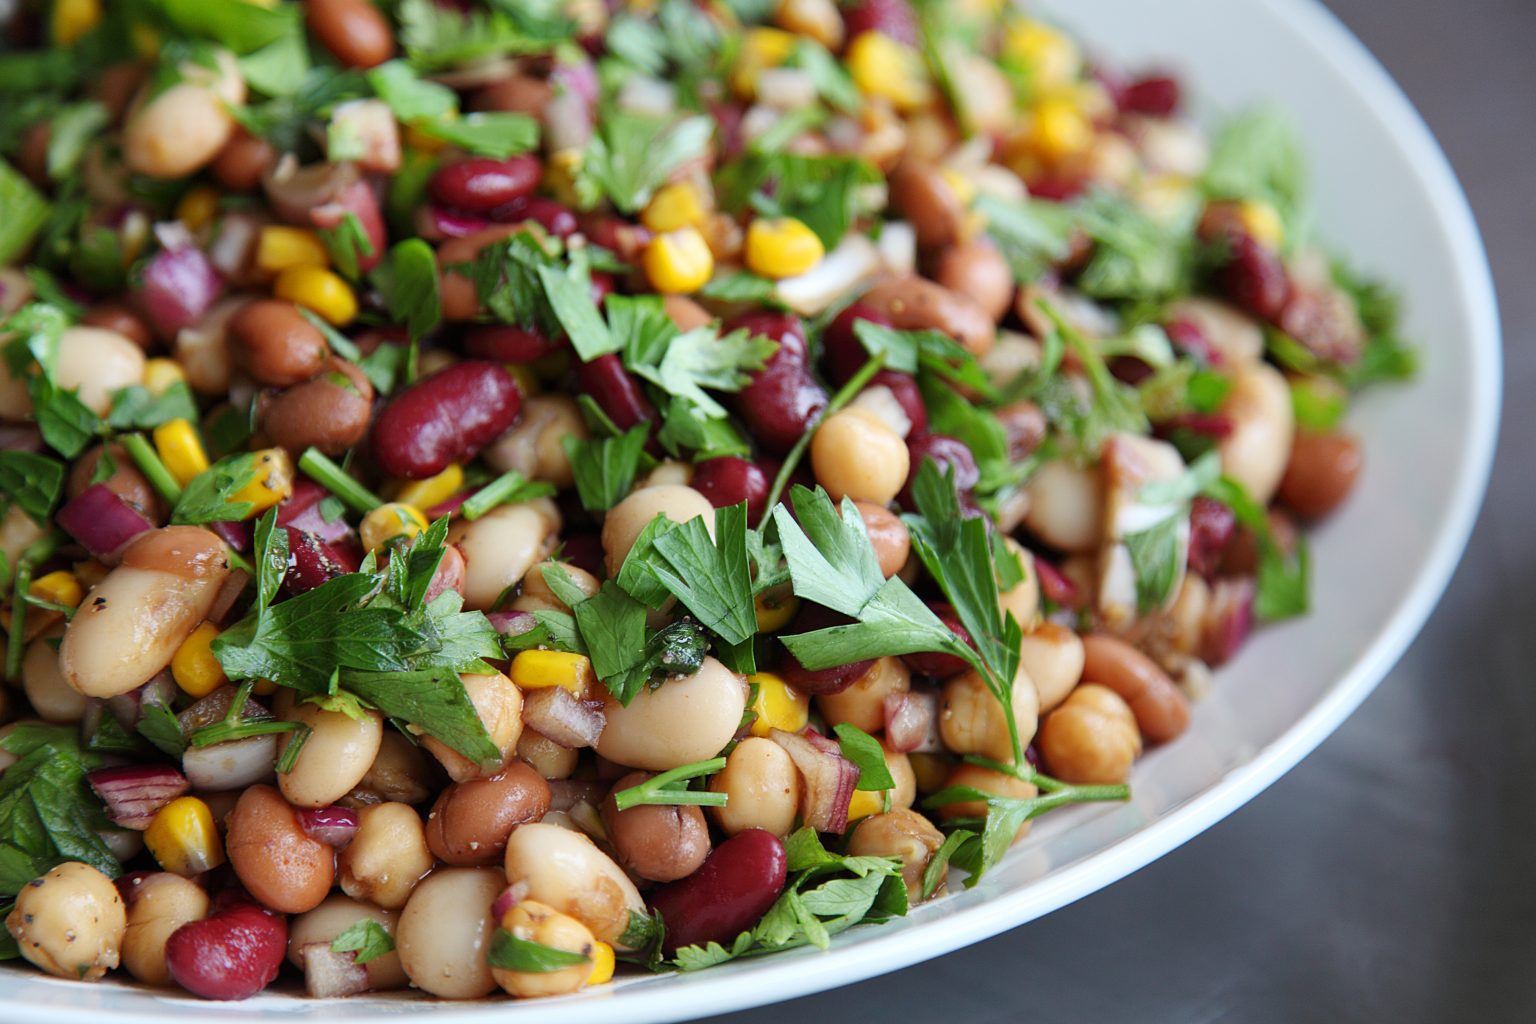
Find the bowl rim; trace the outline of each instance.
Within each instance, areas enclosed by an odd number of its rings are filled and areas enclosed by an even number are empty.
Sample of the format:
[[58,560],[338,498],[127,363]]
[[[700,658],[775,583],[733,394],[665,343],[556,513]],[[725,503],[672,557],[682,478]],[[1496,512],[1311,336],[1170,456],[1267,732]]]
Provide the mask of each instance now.
[[[1320,0],[1249,0],[1291,21],[1328,62],[1351,69],[1358,92],[1417,166],[1446,232],[1468,328],[1472,409],[1449,510],[1412,583],[1379,633],[1323,697],[1281,736],[1226,773],[1220,782],[1149,824],[1085,858],[1052,871],[1023,888],[956,913],[932,918],[919,926],[923,941],[912,941],[908,930],[870,937],[825,956],[774,957],[760,966],[714,978],[700,974],[687,985],[649,991],[643,982],[586,1005],[610,1024],[689,1019],[800,997],[880,975],[960,949],[1062,907],[1127,876],[1211,827],[1275,782],[1327,738],[1370,693],[1407,650],[1448,586],[1480,512],[1495,454],[1502,396],[1501,326],[1491,269],[1470,204],[1445,154],[1423,118],[1384,66]],[[38,1011],[36,1019],[84,1024],[164,1024],[153,1005],[130,1008],[37,1005],[6,998],[0,979],[0,1010]],[[432,1003],[433,1018],[443,1024],[483,1024],[508,1011],[505,1003]],[[296,1001],[282,1011],[283,1018],[357,1019],[335,1000]],[[385,1008],[376,1003],[358,1009],[371,1015],[426,1009],[426,1003],[408,1002]],[[200,1003],[212,1019],[220,1011]]]

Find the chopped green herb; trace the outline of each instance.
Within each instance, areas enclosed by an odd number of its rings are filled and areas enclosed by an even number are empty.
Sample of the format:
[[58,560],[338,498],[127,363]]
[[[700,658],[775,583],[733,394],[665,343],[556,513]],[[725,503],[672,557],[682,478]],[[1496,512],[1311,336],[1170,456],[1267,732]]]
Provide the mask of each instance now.
[[497,928],[493,936],[491,946],[487,956],[487,963],[495,968],[526,973],[551,973],[590,963],[590,957],[584,954],[558,949],[518,937],[504,928]]
[[331,942],[330,950],[337,953],[355,952],[354,964],[362,965],[394,951],[395,943],[390,933],[378,921],[364,917],[345,929]]
[[894,788],[895,783],[885,759],[885,754],[880,742],[867,733],[848,723],[839,723],[834,728],[840,747],[842,756],[858,767],[860,772],[856,790],[880,792]]
[[615,806],[619,812],[640,805],[675,805],[726,806],[728,794],[688,788],[688,781],[717,773],[725,767],[726,758],[718,757],[672,769],[654,776],[646,781],[614,794]]
[[562,438],[562,445],[571,463],[577,491],[583,506],[590,511],[599,511],[611,508],[628,495],[633,484],[648,435],[649,425],[642,423],[618,437],[582,439],[571,437]]
[[45,456],[23,451],[0,451],[0,492],[12,500],[37,523],[46,525],[62,493],[67,470],[64,464]]
[[339,466],[315,448],[309,448],[302,455],[298,464],[300,470],[323,486],[353,511],[365,514],[380,506],[384,503],[360,484]]
[[530,481],[515,469],[499,477],[464,501],[460,508],[460,513],[467,521],[474,521],[502,504],[523,502],[554,495],[556,491],[555,487],[546,481]]

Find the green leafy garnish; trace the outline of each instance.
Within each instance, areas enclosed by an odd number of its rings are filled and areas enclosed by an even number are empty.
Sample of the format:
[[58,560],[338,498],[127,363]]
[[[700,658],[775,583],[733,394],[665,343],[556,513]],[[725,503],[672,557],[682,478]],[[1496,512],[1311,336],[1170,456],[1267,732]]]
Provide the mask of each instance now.
[[371,281],[380,291],[392,320],[405,323],[411,339],[418,339],[436,327],[443,319],[436,252],[422,239],[407,239],[394,245],[385,258],[370,274]]
[[32,880],[64,861],[81,861],[114,878],[122,868],[97,832],[113,828],[85,780],[86,773],[106,764],[104,756],[82,747],[76,727],[22,723],[0,741],[0,749],[17,759],[0,777],[0,899],[13,897]]
[[749,153],[721,169],[716,181],[721,207],[734,213],[751,207],[761,214],[795,217],[819,236],[828,250],[833,249],[865,209],[864,187],[882,182],[882,176],[876,168],[860,158],[841,156],[805,156],[788,153]]
[[220,521],[238,521],[247,518],[255,508],[251,502],[234,500],[236,495],[256,480],[263,468],[263,452],[248,452],[225,457],[189,481],[172,511],[171,522],[178,524],[203,524]]
[[847,723],[839,723],[834,728],[843,756],[859,768],[858,790],[880,792],[892,789],[895,783],[885,759],[884,751],[879,741],[855,726]]
[[487,956],[487,963],[495,968],[526,973],[551,973],[590,963],[590,957],[584,954],[558,949],[518,937],[504,928],[498,928],[493,935],[491,946]]
[[688,117],[678,120],[653,118],[609,110],[602,118],[585,151],[576,187],[594,201],[600,196],[605,197],[622,212],[633,213],[642,208],[674,171],[703,154],[714,131],[713,123],[706,117]]
[[35,521],[46,525],[62,493],[67,470],[64,464],[45,456],[23,451],[2,451],[0,455],[0,493],[15,503]]
[[648,434],[648,424],[641,423],[618,437],[582,439],[571,437],[562,438],[562,445],[570,461],[578,494],[583,506],[591,512],[610,509],[626,496],[633,485]]
[[355,952],[353,963],[363,965],[395,950],[395,943],[390,933],[377,921],[366,917],[360,919],[339,934],[330,944],[331,951],[338,953]]
[[689,781],[717,773],[725,767],[726,759],[719,757],[678,767],[659,774],[641,783],[614,794],[616,810],[623,811],[639,805],[671,805],[726,806],[728,794],[688,788]]

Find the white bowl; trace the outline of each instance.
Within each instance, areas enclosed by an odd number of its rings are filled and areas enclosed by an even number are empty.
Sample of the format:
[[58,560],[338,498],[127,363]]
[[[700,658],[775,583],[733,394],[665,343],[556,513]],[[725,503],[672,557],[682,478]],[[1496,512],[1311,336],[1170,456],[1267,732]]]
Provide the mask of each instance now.
[[1328,13],[1308,0],[1057,0],[1046,5],[1085,33],[1094,49],[1136,66],[1171,65],[1185,73],[1209,113],[1272,99],[1292,110],[1309,146],[1321,231],[1356,264],[1393,282],[1405,295],[1409,336],[1422,344],[1422,371],[1411,387],[1379,389],[1360,402],[1351,423],[1366,439],[1366,470],[1353,501],[1315,537],[1315,612],[1308,618],[1260,633],[1196,710],[1189,734],[1137,765],[1129,805],[1075,809],[1039,823],[1030,838],[976,888],[921,908],[904,921],[845,932],[827,953],[803,950],[687,975],[636,979],[574,997],[534,1003],[445,1003],[405,997],[310,1001],[275,992],[239,1004],[215,1004],[117,983],[89,985],[49,979],[24,967],[0,970],[0,1020],[79,1024],[168,1024],[272,1017],[346,1021],[429,1012],[438,1024],[521,1020],[563,1024],[677,1020],[759,1005],[849,983],[939,955],[1031,920],[1113,882],[1184,842],[1245,803],[1311,751],[1357,706],[1399,657],[1433,608],[1460,555],[1480,502],[1492,455],[1499,401],[1499,336],[1495,300],[1484,253],[1463,194],[1429,131],[1381,67]]

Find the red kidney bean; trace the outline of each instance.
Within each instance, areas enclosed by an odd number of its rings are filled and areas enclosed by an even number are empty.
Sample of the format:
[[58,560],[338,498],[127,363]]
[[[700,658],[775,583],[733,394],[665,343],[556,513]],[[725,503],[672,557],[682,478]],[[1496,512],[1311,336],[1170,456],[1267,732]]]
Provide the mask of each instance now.
[[623,366],[617,354],[608,353],[578,367],[576,381],[578,391],[591,396],[619,429],[628,430],[641,423],[651,423],[657,420],[656,410],[644,394],[638,382]]
[[377,196],[370,182],[358,180],[345,188],[331,201],[316,207],[310,212],[310,220],[319,229],[335,229],[350,214],[355,216],[362,231],[372,246],[371,253],[359,248],[357,255],[359,270],[366,272],[374,268],[383,257],[388,246],[387,232]]
[[481,325],[472,328],[466,333],[464,347],[466,352],[476,357],[505,363],[520,363],[531,362],[568,346],[565,339],[550,340],[536,324],[526,328],[515,325]]
[[209,529],[220,536],[224,541],[237,551],[245,551],[249,549],[253,539],[253,528],[250,520],[245,521],[218,521],[208,524]]
[[1031,198],[1054,202],[1065,202],[1077,197],[1087,189],[1088,181],[1086,177],[1055,177],[1036,180],[1032,179],[1027,182]]
[[562,238],[567,238],[578,230],[579,226],[576,214],[566,206],[544,197],[524,195],[490,211],[490,219],[500,223],[517,223],[531,220],[542,226],[549,234]]
[[1278,255],[1267,249],[1247,233],[1234,233],[1227,236],[1230,253],[1227,261],[1215,274],[1217,287],[1234,303],[1248,312],[1266,321],[1273,321],[1279,317],[1286,303],[1290,288],[1285,268]]
[[1120,108],[1124,111],[1155,117],[1169,117],[1177,112],[1181,104],[1181,86],[1177,79],[1166,75],[1149,75],[1129,83],[1118,94]]
[[1187,562],[1192,571],[1208,577],[1216,572],[1233,537],[1236,527],[1236,518],[1232,509],[1219,501],[1202,495],[1193,500],[1190,513],[1191,529]]
[[261,991],[275,979],[285,956],[288,930],[285,919],[251,902],[241,902],[219,910],[209,917],[186,923],[172,933],[165,945],[166,964],[172,980],[191,993],[208,999],[235,1000],[247,998]]
[[318,536],[293,527],[288,527],[290,561],[284,580],[284,589],[291,595],[307,592],[336,577],[358,571],[360,562],[349,545],[329,543]]
[[826,392],[809,376],[807,369],[807,345],[802,325],[796,317],[787,314],[754,313],[735,318],[727,327],[727,331],[743,328],[778,342],[779,347],[738,396],[738,411],[764,449],[775,454],[784,454],[796,443],[827,404]]
[[428,240],[435,240],[464,237],[482,231],[492,225],[488,219],[457,212],[435,205],[429,204],[418,211],[415,220],[419,233]]
[[[873,659],[867,659],[822,669],[808,670],[786,648],[781,651],[779,674],[791,687],[802,693],[817,695],[840,693],[849,687],[867,672],[873,664]],[[792,635],[850,623],[851,619],[823,606],[806,603],[785,633]]]
[[371,446],[375,461],[387,475],[416,479],[431,477],[452,463],[466,458],[507,430],[515,420],[521,404],[521,395],[514,380],[498,363],[474,360],[452,365],[413,384],[391,400],[379,413],[372,428]]
[[323,541],[335,543],[352,537],[352,531],[345,519],[339,516],[328,522],[321,513],[319,503],[330,494],[325,488],[306,477],[300,477],[295,481],[292,495],[277,506],[276,524],[312,534]]
[[916,510],[911,493],[911,487],[922,464],[927,460],[933,460],[943,474],[953,469],[956,489],[962,495],[969,493],[979,483],[979,470],[973,454],[965,443],[948,435],[936,434],[924,434],[908,440],[910,469],[907,482],[898,499],[903,507]]
[[473,158],[440,168],[433,176],[429,184],[431,197],[447,206],[471,213],[488,213],[528,194],[538,183],[541,169],[538,160],[528,154],[505,159]]
[[843,13],[847,38],[852,39],[865,31],[878,31],[909,46],[916,46],[918,38],[916,17],[911,5],[905,0],[858,0],[853,4],[845,8]]
[[912,428],[908,435],[909,442],[928,434],[929,424],[928,415],[916,379],[913,375],[883,368],[871,378],[869,387],[884,386],[888,388],[907,416]]
[[700,492],[717,508],[727,507],[746,501],[748,505],[748,519],[754,523],[761,518],[772,482],[768,473],[759,465],[740,457],[726,456],[702,461],[695,465],[691,486]]
[[710,941],[728,942],[755,923],[778,898],[786,882],[787,858],[783,844],[777,837],[761,829],[747,829],[717,846],[694,873],[682,879],[659,887],[650,893],[650,908],[661,914],[666,926],[666,943],[669,950]]
[[831,321],[823,335],[824,363],[828,378],[839,387],[846,382],[869,360],[869,354],[856,336],[854,325],[861,319],[882,326],[891,327],[890,319],[873,306],[863,302],[854,302]]
[[[969,667],[964,660],[954,655],[936,652],[921,652],[901,656],[904,663],[914,672],[940,679],[946,679],[959,674]],[[975,647],[969,634],[951,605],[944,603],[931,603],[930,608],[946,627],[969,646]]]

